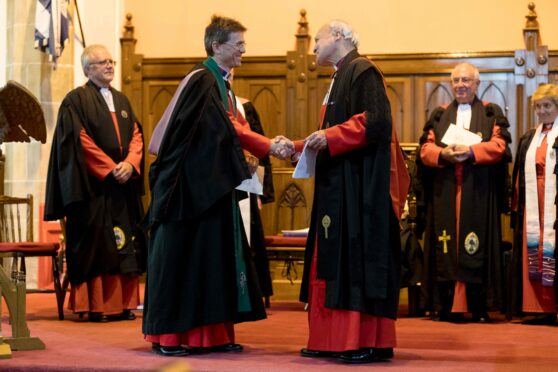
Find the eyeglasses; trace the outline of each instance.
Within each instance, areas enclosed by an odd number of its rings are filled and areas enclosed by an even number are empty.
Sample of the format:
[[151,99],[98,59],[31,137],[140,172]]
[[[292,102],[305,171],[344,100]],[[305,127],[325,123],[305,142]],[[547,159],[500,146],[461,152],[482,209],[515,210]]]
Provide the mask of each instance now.
[[246,42],[242,41],[240,41],[236,43],[227,42],[221,43],[232,47],[238,51],[246,50]]
[[461,82],[467,85],[475,81],[475,79],[473,78],[465,77],[459,78],[455,77],[457,78],[452,78],[452,83],[454,84],[458,84]]
[[104,67],[111,65],[116,67],[117,61],[110,59],[106,59],[104,60],[103,60],[95,62],[90,62],[89,65],[99,65],[106,66]]

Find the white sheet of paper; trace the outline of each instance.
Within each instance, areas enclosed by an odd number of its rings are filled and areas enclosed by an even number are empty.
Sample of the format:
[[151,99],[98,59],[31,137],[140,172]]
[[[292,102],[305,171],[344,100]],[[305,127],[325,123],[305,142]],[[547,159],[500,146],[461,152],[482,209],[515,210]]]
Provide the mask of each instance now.
[[252,173],[252,178],[244,180],[240,185],[235,188],[238,190],[243,191],[259,195],[263,195],[263,186],[259,179],[257,172]]
[[317,151],[309,148],[307,148],[307,144],[305,144],[300,158],[292,174],[292,178],[310,178],[314,176],[315,172],[316,159],[317,155]]
[[446,132],[442,138],[441,142],[447,145],[455,144],[459,144],[469,146],[477,144],[481,142],[482,138],[478,135],[465,129],[457,127],[455,124],[450,124]]
[[243,199],[238,202],[240,210],[244,228],[249,245],[250,243],[251,245],[251,233],[250,229],[251,225],[250,222],[251,218],[250,201],[250,197]]

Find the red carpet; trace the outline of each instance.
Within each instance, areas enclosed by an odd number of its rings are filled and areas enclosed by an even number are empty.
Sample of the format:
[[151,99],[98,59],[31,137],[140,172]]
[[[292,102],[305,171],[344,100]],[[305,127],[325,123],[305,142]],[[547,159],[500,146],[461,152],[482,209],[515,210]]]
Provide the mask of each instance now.
[[[11,359],[0,359],[0,371],[146,371],[159,370],[170,363],[179,363],[177,371],[187,364],[191,371],[324,371],[355,370],[420,371],[537,371],[558,371],[558,327],[540,326],[530,326],[500,321],[489,325],[440,323],[418,318],[402,318],[398,320],[398,346],[395,350],[395,357],[392,361],[366,365],[354,366],[343,365],[334,361],[303,358],[298,356],[299,349],[305,346],[307,334],[306,315],[299,303],[273,302],[266,321],[237,325],[237,341],[245,346],[245,352],[237,354],[211,354],[181,358],[166,358],[151,353],[149,344],[142,339],[140,312],[136,321],[126,321],[98,324],[82,321],[66,310],[66,321],[57,320],[54,294],[27,294],[28,323],[32,336],[40,337],[47,346],[46,350],[32,351],[13,351]],[[5,312],[2,318],[2,331],[5,336],[11,334]]]

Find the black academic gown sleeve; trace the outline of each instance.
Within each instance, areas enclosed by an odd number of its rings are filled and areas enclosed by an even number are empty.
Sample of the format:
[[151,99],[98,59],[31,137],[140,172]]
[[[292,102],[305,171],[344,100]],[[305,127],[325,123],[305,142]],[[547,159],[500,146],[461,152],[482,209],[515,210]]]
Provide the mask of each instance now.
[[[181,220],[195,218],[212,206],[222,197],[250,176],[240,142],[220,100],[209,71],[205,69],[193,76],[180,95],[162,140],[158,156],[150,168],[149,180],[152,198],[149,214],[150,223],[165,220]],[[182,175],[183,168],[188,170],[188,178]],[[176,204],[183,208],[175,208]]]

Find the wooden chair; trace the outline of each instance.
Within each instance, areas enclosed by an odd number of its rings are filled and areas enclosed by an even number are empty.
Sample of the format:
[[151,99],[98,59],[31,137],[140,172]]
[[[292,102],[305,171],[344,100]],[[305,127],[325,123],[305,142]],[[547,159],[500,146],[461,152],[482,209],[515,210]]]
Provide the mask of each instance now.
[[[59,319],[63,321],[63,306],[64,296],[60,282],[60,274],[58,257],[59,243],[33,242],[33,198],[31,194],[24,198],[5,196],[0,196],[0,257],[4,258],[0,270],[0,285],[9,310],[12,329],[12,337],[4,340],[15,350],[29,350],[45,347],[38,339],[29,337],[29,331],[26,324],[25,296],[27,292],[26,287],[26,269],[25,258],[30,257],[43,257],[48,256],[52,258],[52,266]],[[6,258],[11,258],[11,265],[6,263]]]

